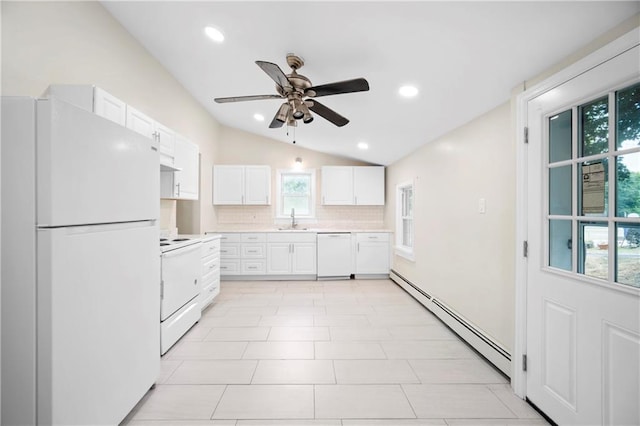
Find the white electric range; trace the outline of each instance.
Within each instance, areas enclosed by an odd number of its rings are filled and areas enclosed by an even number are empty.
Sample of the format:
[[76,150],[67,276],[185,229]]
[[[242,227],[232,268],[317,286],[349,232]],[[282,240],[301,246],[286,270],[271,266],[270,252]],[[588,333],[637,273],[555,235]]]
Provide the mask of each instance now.
[[184,238],[160,238],[161,261],[160,318],[160,332],[161,354],[165,354],[200,318],[201,312],[199,302],[201,271],[201,249],[202,243],[200,239]]

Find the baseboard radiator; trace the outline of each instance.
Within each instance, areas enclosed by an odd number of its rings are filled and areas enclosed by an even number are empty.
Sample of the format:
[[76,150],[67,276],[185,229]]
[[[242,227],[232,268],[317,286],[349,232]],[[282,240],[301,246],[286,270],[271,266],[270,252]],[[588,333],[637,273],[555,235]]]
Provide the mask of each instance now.
[[395,271],[391,269],[390,278],[393,281],[433,313],[446,325],[503,373],[507,376],[511,377],[511,354],[502,346],[476,326],[436,297],[424,291]]

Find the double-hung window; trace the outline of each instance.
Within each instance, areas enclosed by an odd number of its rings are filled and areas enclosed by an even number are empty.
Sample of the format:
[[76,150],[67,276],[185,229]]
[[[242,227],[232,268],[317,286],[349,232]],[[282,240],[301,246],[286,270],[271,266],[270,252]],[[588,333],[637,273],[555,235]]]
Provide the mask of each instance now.
[[396,254],[414,261],[414,254],[413,250],[414,242],[414,225],[413,217],[414,195],[414,186],[412,182],[407,182],[397,186],[396,191]]
[[277,170],[277,217],[291,217],[293,209],[296,218],[311,218],[315,217],[315,170]]

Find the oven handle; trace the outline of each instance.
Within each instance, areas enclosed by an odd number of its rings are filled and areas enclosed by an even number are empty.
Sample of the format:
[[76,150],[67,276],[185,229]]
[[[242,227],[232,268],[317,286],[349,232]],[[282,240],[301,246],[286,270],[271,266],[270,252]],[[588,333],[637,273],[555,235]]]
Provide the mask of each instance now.
[[191,252],[191,251],[200,250],[202,244],[203,243],[200,242],[193,244],[163,253],[162,255],[164,258],[168,258],[182,255]]

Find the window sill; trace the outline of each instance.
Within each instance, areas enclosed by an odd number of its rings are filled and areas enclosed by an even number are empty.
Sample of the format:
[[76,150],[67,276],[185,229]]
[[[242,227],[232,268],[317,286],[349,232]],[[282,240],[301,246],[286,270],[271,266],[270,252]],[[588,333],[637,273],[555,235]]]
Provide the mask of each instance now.
[[413,250],[411,250],[401,246],[396,246],[395,248],[394,246],[395,254],[395,255],[399,256],[408,260],[412,262],[415,262],[415,258]]

